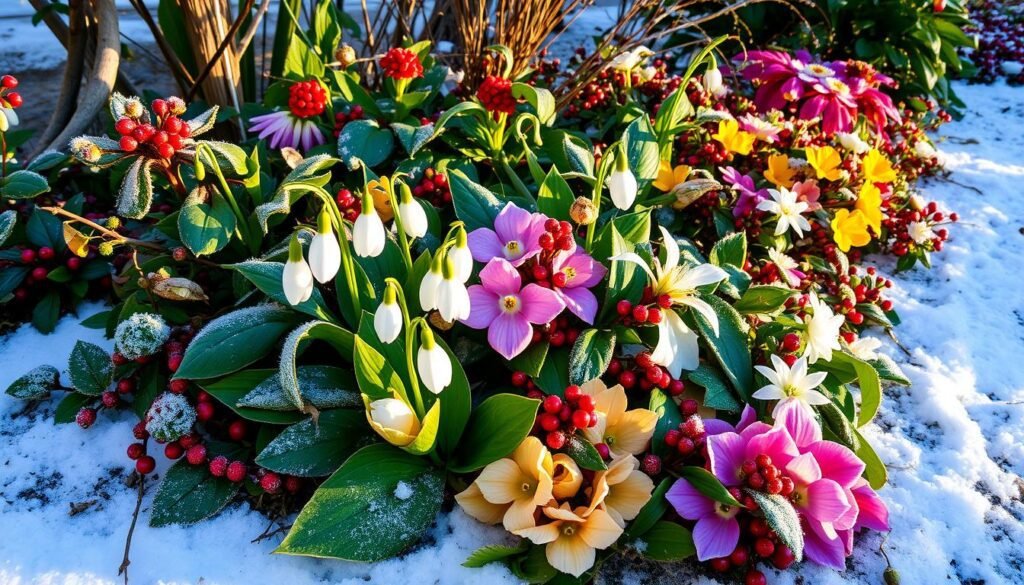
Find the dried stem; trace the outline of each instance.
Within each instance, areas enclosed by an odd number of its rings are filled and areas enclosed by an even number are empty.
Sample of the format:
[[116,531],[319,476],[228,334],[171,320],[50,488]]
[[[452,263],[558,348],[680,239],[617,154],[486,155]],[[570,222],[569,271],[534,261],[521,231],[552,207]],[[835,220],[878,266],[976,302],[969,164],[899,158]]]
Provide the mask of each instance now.
[[132,538],[134,531],[140,512],[145,490],[145,475],[138,474],[138,495],[137,500],[129,530],[126,538],[124,554],[122,562],[119,568],[118,575],[123,575],[125,585],[128,585],[128,567],[131,562],[129,557]]

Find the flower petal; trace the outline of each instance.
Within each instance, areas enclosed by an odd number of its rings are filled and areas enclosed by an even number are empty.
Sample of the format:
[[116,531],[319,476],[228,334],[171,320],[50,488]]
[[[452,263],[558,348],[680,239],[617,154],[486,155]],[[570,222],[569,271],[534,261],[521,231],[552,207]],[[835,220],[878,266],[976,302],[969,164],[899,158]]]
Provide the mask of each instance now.
[[481,472],[476,482],[484,498],[489,502],[496,504],[508,504],[523,496],[522,485],[532,479],[526,476],[514,460],[506,458],[495,461],[485,467]]
[[496,524],[501,521],[509,505],[492,504],[483,497],[478,485],[474,482],[465,490],[455,496],[456,501],[466,513],[477,520],[486,524]]
[[483,329],[488,327],[501,313],[498,305],[499,301],[498,296],[488,291],[482,285],[473,285],[468,288],[468,293],[470,301],[470,316],[462,322],[473,329]]
[[521,276],[514,266],[506,260],[500,257],[490,259],[480,272],[479,277],[484,288],[493,293],[500,296],[520,293],[521,286]]
[[494,231],[486,228],[479,228],[469,233],[467,237],[470,249],[473,259],[479,262],[487,262],[494,258],[503,256],[503,245]]
[[521,314],[528,322],[536,324],[546,324],[552,321],[565,308],[565,304],[558,294],[550,289],[531,283],[522,289],[520,297],[522,302]]
[[680,516],[689,520],[696,520],[706,516],[715,515],[715,503],[709,498],[704,495],[687,481],[683,479],[678,479],[665,494],[666,499]]
[[488,341],[493,349],[506,358],[510,360],[525,350],[532,338],[532,328],[526,319],[522,315],[502,314],[493,320],[488,330]]
[[699,519],[693,529],[693,539],[696,547],[698,560],[703,562],[715,558],[724,557],[730,555],[738,544],[740,531],[738,522],[733,518],[722,518],[716,515],[711,515]]
[[823,479],[808,485],[806,512],[813,518],[822,522],[832,522],[838,519],[846,512],[850,505],[845,493],[841,486],[833,480]]

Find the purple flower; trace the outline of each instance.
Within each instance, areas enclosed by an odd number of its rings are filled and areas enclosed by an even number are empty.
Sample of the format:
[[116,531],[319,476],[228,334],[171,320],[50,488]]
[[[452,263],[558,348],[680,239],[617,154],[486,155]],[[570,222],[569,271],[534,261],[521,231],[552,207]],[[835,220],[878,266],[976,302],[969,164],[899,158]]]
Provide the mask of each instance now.
[[469,246],[473,257],[476,261],[485,263],[494,258],[503,258],[517,267],[540,252],[539,237],[544,231],[545,216],[528,212],[509,202],[495,218],[494,229],[480,228],[473,231],[468,235]]
[[270,148],[276,149],[286,147],[299,148],[303,151],[307,151],[326,142],[324,135],[314,120],[297,118],[290,111],[284,110],[250,118],[252,125],[249,130],[254,133],[258,132],[259,139],[269,139]]
[[725,167],[721,172],[722,177],[725,182],[729,183],[732,188],[740,194],[733,210],[734,217],[743,217],[748,215],[756,209],[758,204],[765,200],[769,197],[767,189],[763,189],[757,190],[753,178],[748,175],[744,175],[732,167]]
[[607,269],[584,251],[578,249],[574,251],[559,253],[552,261],[552,280],[555,280],[554,276],[560,273],[565,275],[565,283],[561,286],[554,286],[553,290],[565,304],[570,311],[586,323],[592,324],[598,308],[598,302],[595,295],[588,289],[602,280],[607,273]]
[[511,360],[527,348],[533,336],[532,324],[546,324],[553,320],[565,307],[563,300],[553,291],[532,283],[522,287],[521,275],[510,262],[501,258],[492,258],[480,272],[481,285],[469,286],[470,316],[462,322],[474,329],[488,329],[488,341],[492,348],[507,359]]
[[664,496],[682,518],[696,521],[692,534],[699,562],[730,555],[739,543],[740,528],[735,516],[740,512],[739,508],[717,502],[703,495],[685,479],[678,479]]

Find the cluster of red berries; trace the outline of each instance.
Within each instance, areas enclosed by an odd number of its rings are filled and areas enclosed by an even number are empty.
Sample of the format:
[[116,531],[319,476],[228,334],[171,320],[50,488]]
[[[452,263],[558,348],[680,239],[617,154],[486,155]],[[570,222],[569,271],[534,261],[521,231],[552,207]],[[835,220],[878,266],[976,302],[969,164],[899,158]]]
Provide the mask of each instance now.
[[335,112],[334,128],[333,133],[336,138],[339,136],[345,125],[349,122],[363,119],[364,115],[364,110],[362,106],[358,105],[354,105],[349,109],[348,113],[342,112]]
[[325,111],[328,96],[325,87],[318,81],[314,79],[295,83],[289,85],[289,93],[288,106],[291,113],[298,118],[303,119],[319,116]]
[[119,142],[121,150],[125,152],[138,152],[154,158],[170,159],[179,150],[185,146],[185,141],[191,137],[191,127],[177,116],[185,112],[184,102],[178,98],[154,99],[150,106],[156,117],[156,125],[147,121],[148,117],[141,115],[133,117],[126,114],[115,122],[115,129],[121,137]]
[[1020,32],[1024,26],[1024,16],[1018,2],[1006,2],[991,0],[980,0],[970,4],[970,15],[972,24],[967,27],[965,32],[977,35],[978,45],[976,49],[964,51],[979,70],[971,80],[982,83],[991,83],[1000,77],[1005,76],[1009,84],[1024,84],[1024,43],[1021,39]]
[[38,248],[27,246],[21,249],[20,256],[21,263],[30,269],[23,282],[25,286],[20,286],[13,291],[15,298],[20,301],[27,300],[30,296],[29,286],[47,284],[50,272],[62,266],[66,267],[68,271],[75,272],[81,268],[83,259],[68,252],[58,253],[53,248],[46,246]]
[[431,202],[436,207],[441,208],[451,203],[452,199],[450,186],[445,175],[436,171],[432,167],[428,167],[424,172],[420,181],[412,189],[413,195]]
[[[741,470],[746,487],[772,495],[780,495],[786,498],[791,496],[795,488],[793,480],[782,472],[772,461],[769,455],[761,453],[753,459],[746,459],[741,466]],[[755,501],[750,495],[743,495],[742,499],[736,496],[741,493],[734,487],[733,495],[749,509],[754,509]]]
[[[579,386],[571,385],[566,388],[562,397],[553,394],[545,396],[538,390],[528,390],[528,396],[535,398],[543,398],[541,409],[536,418],[533,433],[544,438],[546,445],[552,450],[559,450],[565,447],[570,437],[579,429],[593,427],[597,422],[594,398],[582,392]],[[611,456],[608,444],[600,443],[594,446],[602,458],[607,459]]]
[[379,62],[382,70],[386,76],[395,79],[409,79],[423,76],[423,66],[417,54],[411,50],[404,48],[396,47],[388,50],[386,54],[382,56]]
[[23,99],[19,92],[13,91],[19,84],[18,79],[11,75],[3,75],[0,79],[0,108],[6,108],[15,109],[19,107],[23,104]]
[[533,325],[533,337],[531,343],[536,344],[546,340],[554,348],[573,345],[577,340],[581,331],[578,326],[579,322],[564,315],[545,325]]
[[664,441],[667,446],[673,448],[681,457],[685,458],[700,452],[705,445],[707,436],[703,421],[697,412],[699,408],[697,401],[692,399],[685,399],[680,404],[680,411],[684,418],[682,422],[678,424],[677,428],[668,430],[665,434]]
[[924,222],[930,228],[947,221],[956,222],[959,218],[956,213],[951,213],[948,217],[938,209],[934,201],[925,205],[923,209],[917,210],[912,206],[908,206],[897,212],[889,211],[888,216],[883,222],[883,226],[888,230],[891,242],[890,247],[893,254],[897,256],[903,256],[919,250],[930,251],[941,251],[949,235],[948,230],[944,228],[932,229],[933,236],[925,241],[920,243],[914,240],[911,230],[912,224]]
[[663,389],[672,396],[680,396],[686,388],[683,381],[672,377],[664,367],[654,363],[649,352],[640,352],[632,359],[621,357],[610,360],[606,374],[612,381],[621,385],[627,390],[635,388],[645,391],[650,391],[655,388]]
[[493,75],[488,75],[477,89],[476,96],[486,110],[494,114],[501,113],[511,115],[515,113],[517,101],[512,94],[512,82],[508,79]]
[[623,324],[627,326],[649,324],[658,325],[663,318],[662,311],[671,309],[672,303],[670,295],[660,295],[655,299],[652,294],[647,298],[634,305],[627,299],[620,300],[616,305],[616,310]]
[[344,188],[340,188],[336,195],[336,201],[340,212],[345,219],[351,222],[355,221],[361,213],[362,207],[361,200],[354,195],[351,190]]

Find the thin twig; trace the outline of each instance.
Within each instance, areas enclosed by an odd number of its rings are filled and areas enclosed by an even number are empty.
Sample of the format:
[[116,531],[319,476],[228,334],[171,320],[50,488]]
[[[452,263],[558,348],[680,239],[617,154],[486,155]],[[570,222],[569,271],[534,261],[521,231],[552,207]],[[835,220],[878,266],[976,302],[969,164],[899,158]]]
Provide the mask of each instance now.
[[145,475],[137,474],[139,478],[139,484],[137,501],[128,533],[126,538],[124,554],[122,562],[119,568],[118,575],[123,575],[125,585],[128,585],[128,567],[131,562],[129,557],[131,544],[134,531],[140,512],[145,490]]

